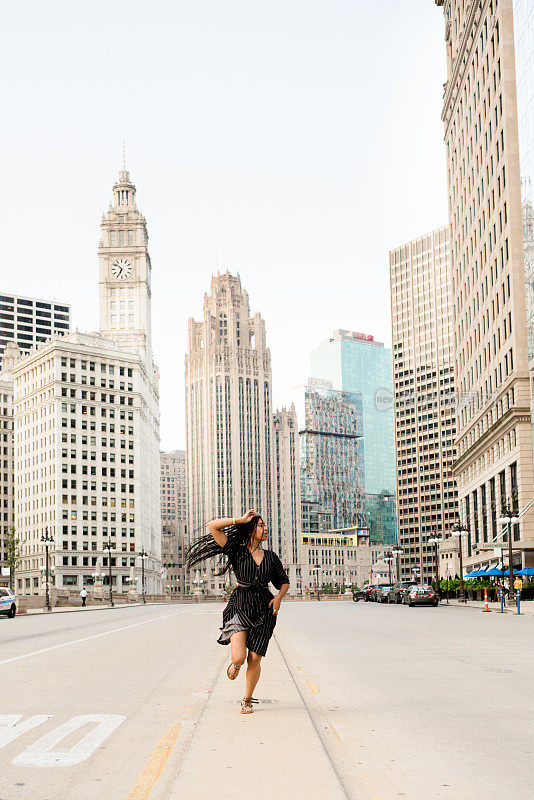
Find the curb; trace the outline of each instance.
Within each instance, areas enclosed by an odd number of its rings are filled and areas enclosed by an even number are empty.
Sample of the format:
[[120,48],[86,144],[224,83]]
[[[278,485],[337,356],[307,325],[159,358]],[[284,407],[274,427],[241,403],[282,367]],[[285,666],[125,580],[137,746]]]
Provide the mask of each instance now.
[[[475,611],[484,612],[484,608],[483,605],[479,606],[466,603],[449,603],[448,608],[468,608]],[[516,615],[515,604],[512,606],[505,606],[503,614],[509,614]],[[501,614],[500,606],[490,608],[490,612]],[[526,613],[522,611],[520,616],[534,616],[534,612],[528,611]],[[448,605],[444,602],[440,602],[439,607]]]
[[92,606],[68,608],[69,607],[55,607],[49,612],[45,611],[42,609],[34,609],[22,612],[17,610],[16,617],[47,616],[64,613],[76,613],[90,611],[112,610],[152,605],[168,605],[165,603],[147,602],[146,604],[140,603],[120,604],[112,607],[108,604],[100,606]]

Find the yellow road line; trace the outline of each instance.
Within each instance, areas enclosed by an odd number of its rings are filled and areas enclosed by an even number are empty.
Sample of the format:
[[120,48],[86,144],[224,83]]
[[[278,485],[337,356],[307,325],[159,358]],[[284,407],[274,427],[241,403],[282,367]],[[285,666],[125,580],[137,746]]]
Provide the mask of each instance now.
[[[176,721],[170,726],[165,731],[160,738],[135,784],[132,790],[125,800],[147,800],[160,776],[169,758],[174,747],[182,726],[181,722]],[[181,708],[195,709],[195,706],[188,705]]]

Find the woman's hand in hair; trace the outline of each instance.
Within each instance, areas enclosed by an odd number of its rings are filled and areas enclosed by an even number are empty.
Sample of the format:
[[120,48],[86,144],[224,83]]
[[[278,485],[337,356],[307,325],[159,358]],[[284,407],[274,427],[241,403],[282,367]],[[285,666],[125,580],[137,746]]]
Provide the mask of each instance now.
[[250,509],[243,517],[237,518],[236,519],[236,524],[244,524],[250,522],[256,515],[256,513],[254,509]]

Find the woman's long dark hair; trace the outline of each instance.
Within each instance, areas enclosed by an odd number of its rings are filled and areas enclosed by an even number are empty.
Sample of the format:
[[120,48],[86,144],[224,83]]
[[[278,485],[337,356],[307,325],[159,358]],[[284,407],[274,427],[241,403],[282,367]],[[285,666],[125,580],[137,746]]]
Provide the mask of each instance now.
[[202,562],[220,555],[226,556],[226,561],[215,575],[221,576],[228,572],[235,557],[241,548],[247,547],[251,540],[261,517],[257,514],[249,522],[233,525],[223,529],[227,537],[227,543],[223,550],[210,533],[202,536],[194,541],[186,551],[185,564],[186,569],[190,569]]

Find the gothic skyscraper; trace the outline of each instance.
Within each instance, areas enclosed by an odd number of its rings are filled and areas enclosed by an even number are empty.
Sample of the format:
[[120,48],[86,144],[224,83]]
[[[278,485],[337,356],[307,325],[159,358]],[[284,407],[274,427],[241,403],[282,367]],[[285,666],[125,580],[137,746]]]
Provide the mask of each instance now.
[[211,295],[204,297],[204,318],[202,322],[189,321],[189,347],[186,359],[186,412],[188,479],[188,518],[190,535],[216,516],[241,514],[251,507],[262,514],[271,531],[273,523],[273,487],[271,377],[270,352],[266,345],[265,324],[259,313],[251,317],[248,296],[242,288],[239,275],[235,277],[228,273],[211,278]]

